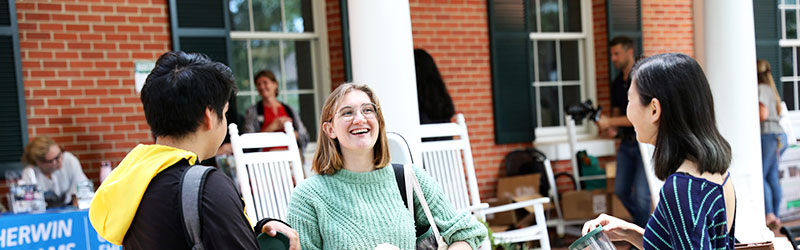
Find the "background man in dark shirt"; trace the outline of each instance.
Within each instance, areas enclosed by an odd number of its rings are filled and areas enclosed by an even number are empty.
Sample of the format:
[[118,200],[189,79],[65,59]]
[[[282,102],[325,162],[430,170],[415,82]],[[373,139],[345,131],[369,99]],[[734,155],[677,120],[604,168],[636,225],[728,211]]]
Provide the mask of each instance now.
[[633,43],[632,39],[624,36],[618,36],[611,40],[609,44],[610,55],[613,65],[621,72],[610,85],[611,117],[604,116],[596,123],[601,132],[613,135],[616,131],[616,137],[621,139],[617,154],[617,167],[614,191],[633,218],[633,222],[643,228],[645,227],[650,214],[651,206],[650,194],[636,135],[631,123],[626,116],[628,101],[627,91],[631,85],[630,72],[635,62]]
[[[181,52],[168,52],[160,57],[145,83],[141,95],[145,116],[156,140],[155,145],[139,145],[130,152],[99,188],[92,202],[89,213],[92,225],[103,238],[126,249],[192,249],[184,226],[181,212],[180,181],[184,171],[202,159],[213,157],[227,133],[227,123],[224,115],[229,105],[228,100],[236,92],[231,70],[223,64],[212,61],[202,54],[189,54]],[[288,236],[293,249],[299,249],[298,234],[283,222],[272,219],[262,219],[253,229],[244,212],[244,203],[232,180],[219,171],[212,170],[207,176],[200,199],[199,212],[201,241],[205,249],[259,249],[256,239],[256,232],[266,232],[273,237],[278,230]]]

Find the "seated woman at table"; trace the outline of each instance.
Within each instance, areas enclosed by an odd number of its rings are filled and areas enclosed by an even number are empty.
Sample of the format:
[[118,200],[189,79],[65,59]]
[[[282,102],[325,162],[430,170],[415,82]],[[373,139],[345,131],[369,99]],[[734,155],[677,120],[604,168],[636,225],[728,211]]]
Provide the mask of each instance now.
[[75,192],[77,184],[88,180],[83,171],[80,163],[77,157],[71,153],[67,152],[53,140],[45,136],[36,138],[25,147],[21,160],[26,166],[23,170],[21,182],[37,185],[39,191],[43,192],[48,208],[53,207],[59,207],[72,204],[72,196]]
[[[289,204],[288,221],[299,232],[302,249],[372,249],[377,247],[384,249],[414,249],[416,240],[415,225],[425,227],[430,225],[418,200],[414,198],[414,215],[404,204],[390,159],[384,120],[378,99],[367,85],[344,83],[330,94],[322,110],[320,131],[318,135],[318,146],[311,168],[318,174],[300,183],[293,193]],[[445,242],[450,245],[450,249],[476,249],[487,235],[486,228],[468,213],[456,211],[444,195],[440,185],[420,168],[412,167],[435,222]]]

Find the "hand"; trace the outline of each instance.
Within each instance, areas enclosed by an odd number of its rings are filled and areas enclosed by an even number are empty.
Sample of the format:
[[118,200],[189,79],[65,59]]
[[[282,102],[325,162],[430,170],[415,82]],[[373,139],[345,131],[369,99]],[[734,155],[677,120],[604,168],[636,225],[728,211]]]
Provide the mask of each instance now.
[[611,127],[610,120],[611,119],[607,116],[604,115],[600,117],[600,118],[596,123],[596,124],[601,131],[605,130]]
[[582,235],[584,235],[595,229],[599,225],[603,225],[603,231],[608,238],[613,241],[627,241],[634,244],[642,241],[644,231],[641,227],[618,218],[604,214],[602,214],[596,218],[585,223],[582,230]]
[[263,226],[261,231],[265,233],[271,237],[275,236],[277,232],[281,232],[289,238],[290,244],[290,250],[299,250],[301,249],[299,241],[298,233],[296,231],[285,224],[279,221],[270,221]]
[[288,117],[279,117],[275,119],[266,127],[266,128],[263,132],[267,132],[282,131],[283,129],[283,125],[285,122],[289,122],[292,120]]
[[388,243],[382,243],[375,247],[374,250],[400,250],[400,248],[396,246],[392,245]]

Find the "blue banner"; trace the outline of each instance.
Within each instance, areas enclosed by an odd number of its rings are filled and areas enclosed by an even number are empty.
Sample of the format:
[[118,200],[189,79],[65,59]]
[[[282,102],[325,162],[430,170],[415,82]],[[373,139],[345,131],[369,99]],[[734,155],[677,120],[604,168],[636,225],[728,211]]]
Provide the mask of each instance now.
[[91,225],[88,218],[88,210],[74,210],[70,211],[50,211],[38,214],[8,214],[0,215],[0,249],[5,250],[29,249],[38,250],[118,250],[123,248],[105,241],[100,237]]

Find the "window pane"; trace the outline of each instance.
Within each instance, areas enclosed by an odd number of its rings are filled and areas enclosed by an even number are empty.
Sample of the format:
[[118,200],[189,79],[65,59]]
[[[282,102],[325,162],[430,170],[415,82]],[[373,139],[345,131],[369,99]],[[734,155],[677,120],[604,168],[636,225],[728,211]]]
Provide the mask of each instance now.
[[541,16],[541,32],[559,32],[559,9],[558,0],[540,0]]
[[231,64],[231,68],[234,74],[237,85],[238,91],[247,91],[252,90],[251,88],[252,86],[248,68],[247,45],[247,41],[232,41],[232,46],[233,60]]
[[529,30],[532,32],[539,32],[538,28],[537,27],[537,17],[539,13],[538,13],[535,1],[527,1],[529,14],[528,16],[529,20],[528,19]]
[[[251,40],[252,65],[254,74],[265,69],[271,70],[275,75],[277,80],[281,82],[280,57],[279,41],[261,40]],[[280,94],[280,87],[279,92]]]
[[562,0],[564,5],[563,19],[564,23],[563,27],[565,32],[582,32],[581,26],[582,28],[581,17],[581,11],[580,0]]
[[[254,103],[251,97],[251,95],[238,95],[237,98],[237,112],[243,117],[244,117],[246,110],[251,107]],[[236,124],[239,125],[239,130],[242,131],[243,129],[243,124]],[[257,97],[256,100],[260,100],[260,97]]]
[[792,5],[796,4],[796,0],[784,0],[786,4]]
[[[579,85],[572,85],[568,86],[562,86],[562,93],[563,103],[565,108],[579,103],[581,102],[581,94]],[[576,120],[576,125],[581,125],[585,119]]]
[[313,89],[313,74],[311,48],[311,41],[286,41],[284,49],[284,59],[287,89]]
[[238,31],[250,31],[249,12],[249,8],[247,0],[230,0],[229,7],[232,29]]
[[311,8],[311,0],[285,0],[285,10],[286,16],[287,32],[313,32],[313,22]]
[[302,121],[308,131],[311,141],[316,141],[317,137],[317,121],[318,115],[315,114],[314,94],[301,94],[299,97],[299,107],[298,111]]
[[783,94],[782,101],[784,101],[787,105],[787,109],[790,110],[796,110],[794,98],[795,96],[795,92],[794,83],[790,81],[784,81],[782,85],[783,85]]
[[254,27],[256,31],[265,31],[282,32],[282,22],[280,2],[279,0],[252,0],[253,10]]
[[556,58],[555,51],[555,41],[537,41],[537,61],[539,72],[538,71],[539,77],[538,76],[539,81],[558,81],[557,70]]
[[541,122],[542,127],[556,126],[560,126],[560,120],[558,100],[558,92],[557,87],[553,86],[547,87],[539,87],[540,92]]
[[781,61],[782,67],[782,76],[793,76],[793,48],[791,47],[783,47],[785,48],[781,48],[781,53],[782,57],[783,57]]
[[561,71],[563,81],[568,81],[579,80],[580,75],[579,71],[580,67],[578,52],[578,41],[561,41],[560,47]]
[[[796,73],[793,72],[792,75],[796,76],[795,74],[800,74],[800,57],[795,54],[794,58],[794,65],[796,68]],[[795,52],[800,53],[800,48],[799,50],[796,46],[794,49]]]
[[795,10],[786,10],[785,13],[786,38],[789,39],[796,39],[797,37],[797,22],[796,15],[797,11]]

